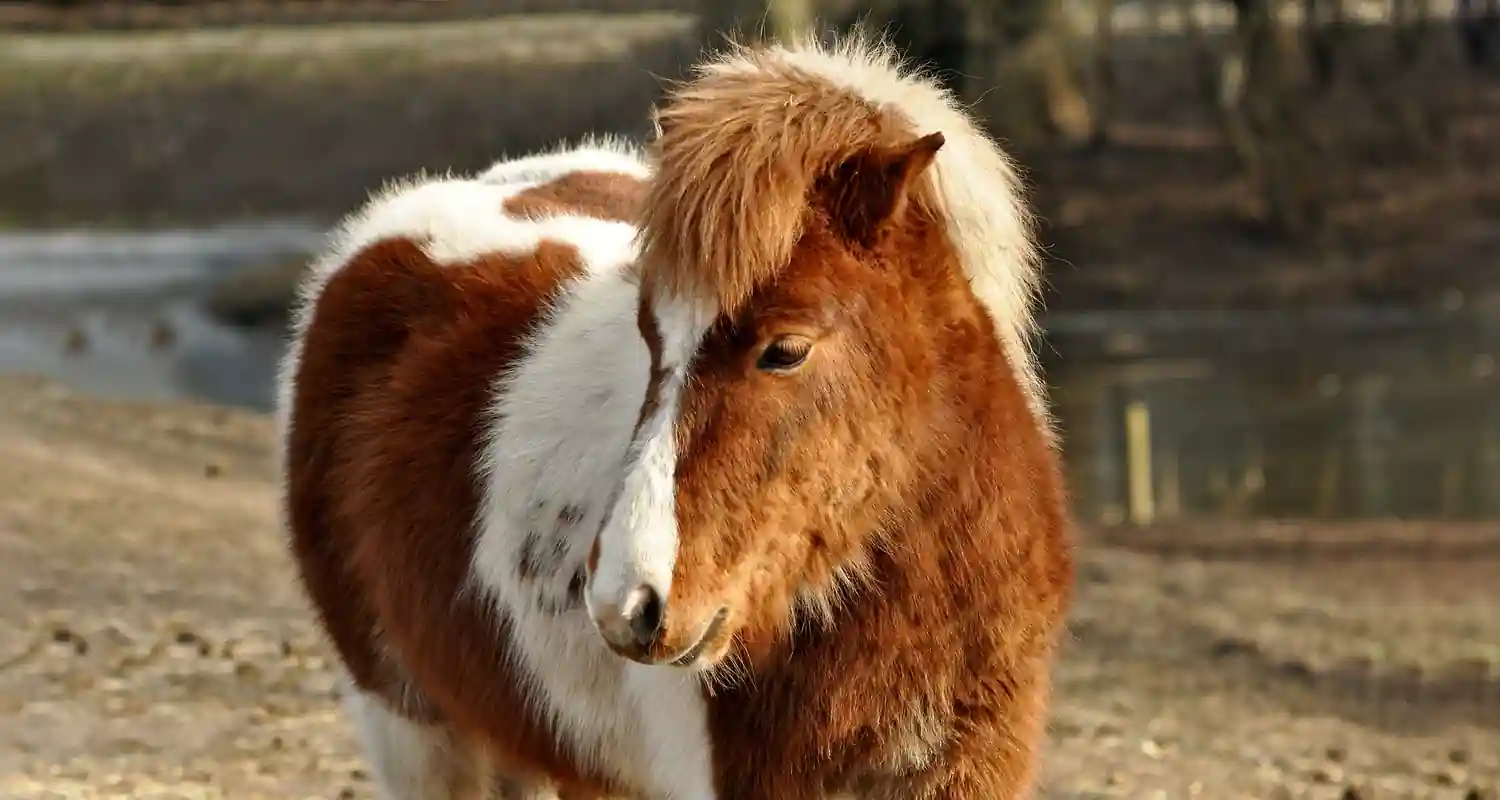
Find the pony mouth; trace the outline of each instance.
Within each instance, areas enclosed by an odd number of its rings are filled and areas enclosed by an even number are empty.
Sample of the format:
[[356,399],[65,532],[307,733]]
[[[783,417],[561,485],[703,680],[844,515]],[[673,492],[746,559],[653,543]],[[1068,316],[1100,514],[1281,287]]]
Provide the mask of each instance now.
[[722,607],[708,624],[697,642],[668,662],[673,666],[686,668],[691,666],[713,645],[719,640],[729,617],[729,607]]

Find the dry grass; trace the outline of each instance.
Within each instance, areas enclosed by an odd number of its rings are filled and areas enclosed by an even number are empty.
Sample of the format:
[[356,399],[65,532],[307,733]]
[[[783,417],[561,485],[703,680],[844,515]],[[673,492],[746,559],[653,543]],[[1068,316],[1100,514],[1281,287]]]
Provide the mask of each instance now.
[[313,28],[259,28],[126,34],[0,36],[0,153],[0,217],[18,225],[86,220],[135,225],[202,222],[251,217],[310,217],[331,222],[388,180],[412,172],[474,171],[507,154],[519,154],[592,131],[640,135],[648,128],[647,110],[661,92],[660,76],[676,75],[695,50],[692,17],[670,14],[613,15],[563,14],[505,18],[462,24],[350,25]]
[[0,71],[14,86],[46,81],[79,82],[105,81],[102,91],[116,90],[123,75],[136,82],[128,85],[156,87],[236,75],[270,79],[315,76],[326,78],[366,77],[369,70],[397,72],[413,69],[443,69],[467,65],[552,66],[633,58],[638,46],[682,34],[691,25],[692,17],[671,13],[614,14],[562,13],[546,15],[521,15],[469,21],[410,24],[347,23],[309,27],[246,26],[222,29],[188,29],[130,33],[0,34]]

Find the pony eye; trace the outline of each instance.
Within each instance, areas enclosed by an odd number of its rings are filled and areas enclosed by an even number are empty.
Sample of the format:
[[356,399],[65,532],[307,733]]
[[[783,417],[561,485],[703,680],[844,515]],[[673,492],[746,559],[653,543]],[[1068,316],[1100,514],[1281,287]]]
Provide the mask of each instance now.
[[757,369],[768,372],[785,372],[796,368],[806,360],[812,349],[812,340],[801,336],[783,336],[772,341],[761,353],[756,364]]

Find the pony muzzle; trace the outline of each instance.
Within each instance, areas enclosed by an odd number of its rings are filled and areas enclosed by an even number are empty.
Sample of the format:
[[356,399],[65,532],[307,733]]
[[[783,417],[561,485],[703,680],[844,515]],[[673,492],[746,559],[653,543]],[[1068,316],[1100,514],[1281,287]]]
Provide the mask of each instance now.
[[638,656],[649,653],[662,638],[665,622],[665,600],[660,590],[650,585],[643,584],[629,592],[620,603],[604,602],[590,608],[594,624],[607,644],[618,653],[639,661]]
[[649,585],[641,585],[629,592],[620,603],[605,602],[590,606],[591,617],[601,637],[610,650],[629,660],[648,665],[694,666],[705,653],[712,656],[721,642],[729,615],[728,607],[720,608],[711,619],[699,624],[669,625],[669,612],[667,602],[660,591]]

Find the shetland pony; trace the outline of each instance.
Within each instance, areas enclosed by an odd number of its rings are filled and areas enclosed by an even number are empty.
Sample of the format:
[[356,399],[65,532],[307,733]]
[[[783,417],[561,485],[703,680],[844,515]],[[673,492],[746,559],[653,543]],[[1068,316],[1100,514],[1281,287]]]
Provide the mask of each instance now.
[[386,189],[346,222],[304,286],[279,390],[287,522],[302,580],[349,676],[345,701],[380,788],[389,798],[478,797],[502,777],[534,797],[793,800],[833,797],[993,800],[1032,793],[1053,648],[1072,585],[1071,540],[1043,389],[1029,346],[1038,261],[1011,162],[931,79],[906,70],[886,47],[859,39],[831,47],[735,49],[705,62],[657,108],[658,135],[644,154],[608,140],[500,164],[476,178],[420,179]]

